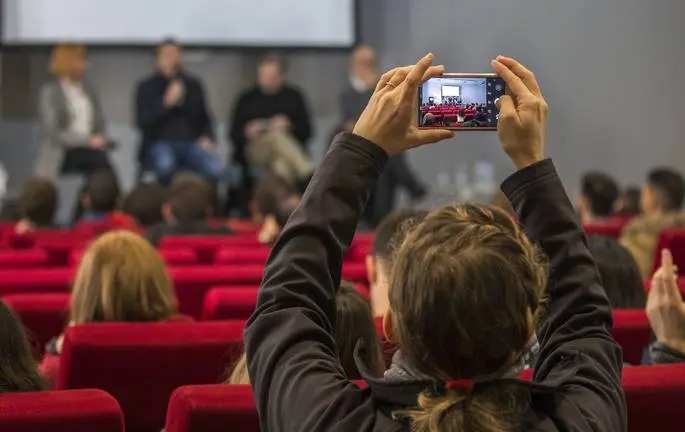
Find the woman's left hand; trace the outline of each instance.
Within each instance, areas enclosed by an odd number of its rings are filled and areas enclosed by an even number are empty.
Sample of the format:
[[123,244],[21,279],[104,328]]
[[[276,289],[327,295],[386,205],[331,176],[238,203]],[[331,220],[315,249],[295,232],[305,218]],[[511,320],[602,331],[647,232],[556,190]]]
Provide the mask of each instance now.
[[434,55],[429,53],[413,66],[395,68],[382,76],[367,106],[361,115],[354,128],[353,133],[369,140],[382,148],[390,155],[398,154],[408,149],[430,143],[434,143],[454,136],[454,132],[443,129],[419,129],[417,125],[417,106],[418,88],[425,81],[430,78],[442,75],[444,71],[444,66],[431,66]]

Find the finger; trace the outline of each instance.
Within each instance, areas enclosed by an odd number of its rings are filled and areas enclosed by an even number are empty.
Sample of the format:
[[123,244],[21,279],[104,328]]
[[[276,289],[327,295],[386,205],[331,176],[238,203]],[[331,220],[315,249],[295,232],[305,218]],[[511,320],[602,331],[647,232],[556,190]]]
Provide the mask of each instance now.
[[420,84],[423,77],[431,66],[434,57],[432,53],[429,53],[420,60],[417,63],[412,69],[410,73],[407,75],[405,80],[407,87],[412,88],[416,88]]
[[386,86],[388,81],[392,78],[397,71],[401,69],[401,67],[396,67],[385,73],[381,76],[378,82],[374,92],[377,92]]
[[673,275],[674,268],[672,255],[669,249],[662,249],[661,254],[661,267],[663,267],[665,271],[667,276]]
[[542,96],[538,83],[533,72],[528,69],[515,59],[501,55],[497,57],[497,61],[498,61],[506,66],[515,74],[522,80],[529,90],[538,96]]
[[492,60],[491,64],[494,70],[501,79],[502,77],[510,91],[515,97],[520,98],[527,96],[532,96],[532,93],[519,77],[515,74],[506,66],[502,63],[496,60]]
[[435,143],[440,141],[454,137],[454,132],[450,130],[444,129],[415,129],[413,136],[413,147],[419,146],[431,143]]
[[500,122],[504,123],[509,122],[520,122],[519,116],[517,111],[513,100],[511,96],[506,95],[497,99],[496,104],[499,111],[499,118],[498,123]]
[[[426,81],[431,78],[442,76],[444,73],[445,69],[444,65],[436,65],[428,68],[421,79],[420,83],[424,83]],[[403,92],[401,98],[403,100],[412,100],[413,103],[418,101],[416,96],[418,91],[418,86],[412,87],[408,85],[403,85]]]
[[405,79],[407,75],[411,70],[412,66],[408,66],[399,69],[392,78],[388,81],[389,85],[386,87],[390,87],[392,89],[399,87],[400,85]]

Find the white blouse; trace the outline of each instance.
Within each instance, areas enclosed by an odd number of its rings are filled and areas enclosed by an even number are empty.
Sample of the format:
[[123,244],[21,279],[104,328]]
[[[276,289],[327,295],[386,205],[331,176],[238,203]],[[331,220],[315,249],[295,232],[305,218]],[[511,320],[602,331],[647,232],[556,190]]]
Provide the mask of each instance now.
[[71,123],[69,127],[70,132],[85,137],[90,136],[92,132],[94,119],[92,102],[88,95],[85,91],[81,83],[75,83],[62,81],[61,85],[66,97],[67,103],[71,116]]

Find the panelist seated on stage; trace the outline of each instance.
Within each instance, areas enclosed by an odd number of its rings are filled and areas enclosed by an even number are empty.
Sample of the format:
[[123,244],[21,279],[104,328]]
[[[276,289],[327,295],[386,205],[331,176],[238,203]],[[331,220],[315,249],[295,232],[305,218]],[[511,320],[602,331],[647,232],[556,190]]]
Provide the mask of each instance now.
[[178,42],[171,40],[165,40],[157,48],[157,71],[138,85],[136,99],[136,121],[143,138],[141,156],[146,167],[154,171],[160,183],[168,185],[176,171],[193,171],[212,183],[220,180],[223,169],[221,162],[215,153],[216,146],[212,126],[212,121],[206,105],[205,92],[199,79],[188,74],[182,67],[182,49]]
[[285,63],[281,57],[274,55],[266,55],[260,59],[257,72],[257,84],[243,92],[238,99],[233,112],[230,136],[234,146],[234,157],[240,162],[249,166],[267,169],[293,183],[300,183],[307,180],[313,171],[312,163],[306,151],[306,144],[312,134],[309,114],[304,97],[298,89],[284,82]]

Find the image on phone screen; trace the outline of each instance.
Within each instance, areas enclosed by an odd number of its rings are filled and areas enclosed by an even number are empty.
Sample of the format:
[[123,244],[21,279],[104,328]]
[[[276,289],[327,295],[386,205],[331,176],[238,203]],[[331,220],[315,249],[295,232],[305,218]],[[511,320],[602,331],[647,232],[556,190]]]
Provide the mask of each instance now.
[[425,128],[447,128],[457,130],[493,130],[497,128],[498,111],[494,101],[505,94],[505,83],[501,78],[494,76],[469,76],[465,74],[457,74],[460,76],[450,76],[446,73],[444,76],[432,78],[423,83],[419,90],[418,126]]

